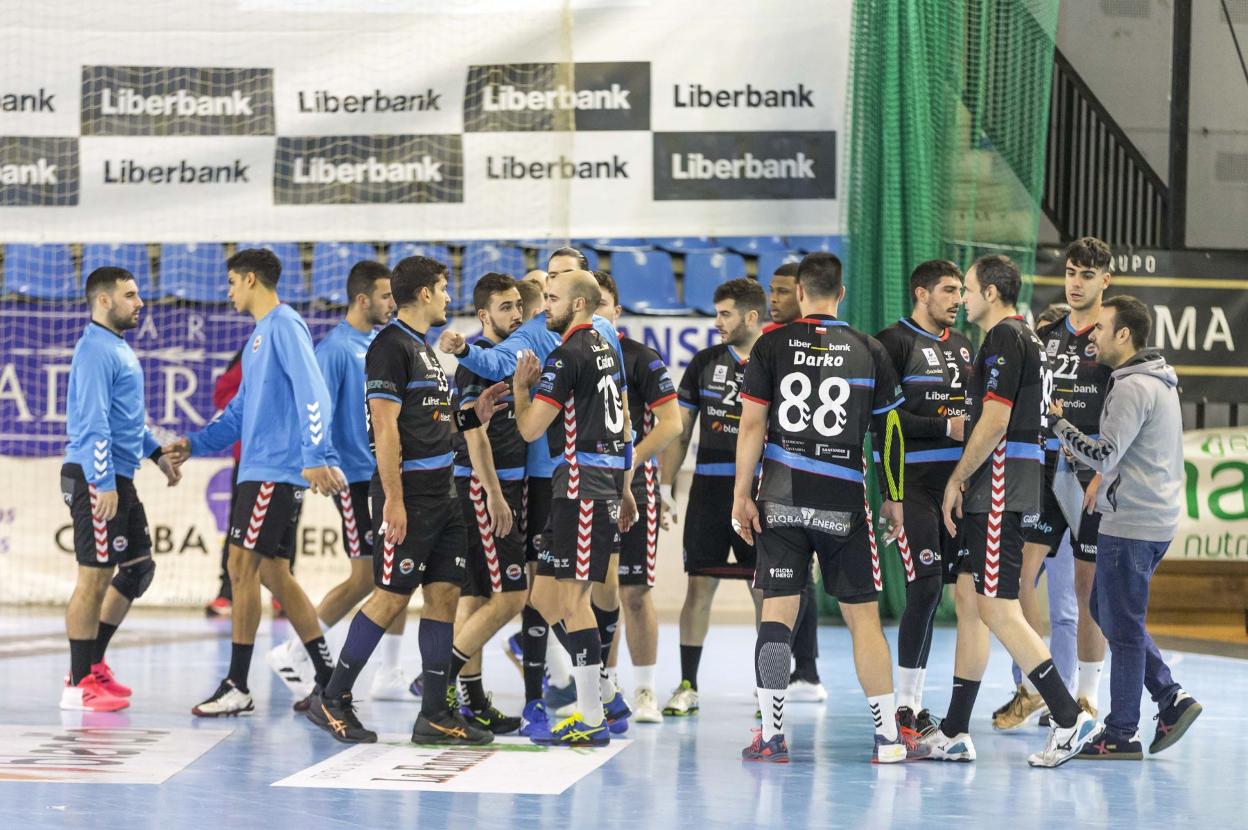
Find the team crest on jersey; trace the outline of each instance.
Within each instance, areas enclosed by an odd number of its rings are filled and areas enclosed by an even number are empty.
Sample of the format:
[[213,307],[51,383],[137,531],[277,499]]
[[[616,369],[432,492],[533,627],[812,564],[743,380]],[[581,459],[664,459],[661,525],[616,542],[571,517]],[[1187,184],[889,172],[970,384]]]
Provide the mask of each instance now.
[[1084,355],[1089,358],[1093,358],[1096,356],[1097,352],[1095,344],[1089,342],[1086,346],[1084,350]]
[[715,367],[713,375],[713,382],[721,383],[727,380],[727,365],[719,365]]
[[1047,343],[1046,352],[1051,356],[1056,356],[1059,348],[1059,342],[1055,340],[1052,340]]
[[924,347],[922,351],[930,366],[935,367],[939,367],[941,364],[940,359],[934,348]]
[[260,347],[262,342],[262,335],[257,334],[253,341],[252,348],[253,353],[256,353]]
[[960,354],[963,360],[969,363],[971,360],[971,356],[969,350],[965,347],[960,348]]

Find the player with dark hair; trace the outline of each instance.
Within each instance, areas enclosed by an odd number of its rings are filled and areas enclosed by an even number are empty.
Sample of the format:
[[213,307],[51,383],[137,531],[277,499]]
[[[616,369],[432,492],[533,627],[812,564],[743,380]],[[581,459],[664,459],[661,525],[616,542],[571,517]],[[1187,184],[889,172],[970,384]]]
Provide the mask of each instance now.
[[[741,407],[740,392],[751,351],[760,335],[767,302],[761,285],[755,280],[741,278],[727,281],[716,288],[713,299],[716,310],[715,326],[723,342],[697,352],[684,372],[677,391],[682,413],[682,432],[664,455],[662,477],[665,503],[675,504],[677,496],[676,480],[693,437],[694,426],[700,421],[697,457],[688,495],[683,540],[683,562],[688,581],[679,623],[681,681],[662,711],[667,716],[690,716],[698,711],[698,670],[709,623],[711,605],[721,579],[752,580],[755,574],[755,548],[730,530],[731,488]],[[756,610],[761,607],[761,592],[751,591]]]
[[948,480],[942,501],[943,520],[950,535],[957,533],[955,517],[962,518],[965,554],[960,563],[956,592],[958,628],[952,696],[946,718],[922,739],[935,759],[973,761],[976,753],[968,732],[971,714],[989,655],[989,630],[1000,640],[1036,687],[1049,709],[1052,722],[1045,748],[1027,759],[1032,766],[1056,767],[1077,755],[1096,729],[1096,720],[1078,706],[1062,680],[1042,639],[1027,622],[1018,601],[1023,552],[1023,526],[1039,509],[1043,476],[1041,436],[1049,401],[1044,349],[1015,308],[1023,281],[1016,265],[1004,256],[982,256],[966,274],[964,301],[968,320],[985,332],[967,387],[968,433],[961,457]]
[[107,647],[134,600],[142,596],[154,577],[155,567],[145,511],[132,482],[143,456],[155,461],[172,487],[182,478],[175,457],[165,455],[145,424],[143,371],[123,332],[136,328],[143,305],[134,277],[123,268],[101,267],[89,274],[84,289],[92,316],[74,350],[69,376],[66,417],[68,445],[61,473],[61,493],[71,515],[77,568],[76,586],[65,613],[70,650],[70,671],[61,694],[60,709],[111,712],[128,707],[131,690],[117,681],[104,658]]
[[898,627],[898,680],[896,686],[897,720],[903,731],[924,735],[934,727],[930,712],[922,706],[922,695],[936,611],[946,582],[954,582],[960,541],[945,530],[941,518],[940,506],[947,478],[960,456],[966,414],[965,383],[971,369],[971,344],[965,336],[952,328],[962,303],[962,273],[954,262],[934,260],[919,264],[909,277],[913,313],[875,336],[890,357],[906,400],[897,411],[906,443],[907,476],[904,497],[905,526],[896,540],[906,579],[906,605]]
[[798,262],[786,262],[778,266],[772,276],[769,286],[769,308],[771,324],[764,327],[764,333],[775,327],[789,323],[801,316],[801,311],[798,303],[796,291]]
[[343,743],[373,743],[377,734],[364,728],[355,713],[352,687],[391,622],[406,611],[415,588],[422,588],[424,606],[418,632],[424,674],[421,710],[413,728],[412,742],[457,745],[490,743],[492,734],[469,723],[448,702],[453,625],[464,574],[465,527],[453,484],[452,432],[480,428],[502,405],[503,383],[483,391],[472,409],[452,413],[448,380],[426,338],[429,328],[445,325],[448,302],[446,265],[429,257],[413,256],[397,262],[391,277],[392,296],[398,308],[396,318],[373,339],[365,359],[369,438],[377,466],[370,486],[371,512],[377,546],[373,558],[374,590],[352,621],[331,680],[312,694],[307,718]]
[[[787,763],[789,755],[784,732],[784,707],[789,683],[790,645],[802,590],[809,579],[812,552],[818,557],[825,590],[837,597],[853,640],[856,669],[875,724],[873,762],[892,763],[925,757],[927,750],[897,730],[890,657],[878,614],[878,594],[882,587],[873,521],[865,487],[866,460],[862,448],[868,430],[881,451],[882,512],[890,527],[885,542],[896,538],[902,527],[904,449],[896,410],[904,400],[888,355],[875,339],[853,329],[836,316],[844,294],[840,260],[831,253],[807,254],[798,267],[797,294],[804,315],[786,327],[762,336],[754,348],[741,392],[743,404],[737,450],[731,527],[759,550],[754,586],[765,593],[754,659],[762,727],[742,754],[743,760]],[[756,504],[754,478],[761,458],[763,469]]]

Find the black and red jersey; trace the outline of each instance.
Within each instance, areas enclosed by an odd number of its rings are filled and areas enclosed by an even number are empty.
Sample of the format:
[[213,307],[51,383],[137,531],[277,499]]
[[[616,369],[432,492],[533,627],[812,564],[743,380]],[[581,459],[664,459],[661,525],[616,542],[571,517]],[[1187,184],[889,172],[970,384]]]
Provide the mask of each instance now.
[[684,372],[677,392],[680,405],[693,411],[700,422],[699,434],[694,475],[735,476],[736,445],[741,413],[740,395],[748,358],[742,356],[729,344],[718,344],[697,352]]
[[[769,407],[767,435],[758,501],[843,512],[864,510],[864,439],[874,427],[878,443],[884,443],[883,416],[900,406],[904,399],[888,355],[877,340],[828,315],[809,315],[762,336],[753,348],[741,397]],[[887,455],[899,460],[899,448],[890,444]],[[893,475],[900,479],[900,463],[895,464]]]
[[[624,359],[625,376],[627,381],[629,414],[634,434],[634,445],[639,444],[651,431],[655,422],[654,409],[676,397],[676,392],[666,365],[655,351],[638,341],[621,336],[620,341]],[[652,490],[657,481],[658,463],[656,457],[646,458],[633,479],[633,489],[638,492],[644,491],[648,485]]]
[[[1063,400],[1063,413],[1066,420],[1086,435],[1099,438],[1100,417],[1112,369],[1097,362],[1095,347],[1088,338],[1095,326],[1076,331],[1067,315],[1056,322],[1039,328],[1036,332],[1047,359],[1046,368],[1050,375],[1046,384],[1051,391],[1051,398]],[[1055,466],[1060,441],[1049,434],[1045,439],[1046,463],[1052,470]]]
[[1005,511],[1032,514],[1039,512],[1044,458],[1040,437],[1050,400],[1045,387],[1045,353],[1038,338],[1021,317],[1007,317],[988,331],[976,356],[968,391],[969,422],[967,438],[981,418],[985,400],[996,400],[1011,407],[1006,433],[987,460],[969,477],[964,498],[964,510],[972,514]]
[[552,478],[553,497],[557,499],[619,499],[622,495],[625,466],[624,452],[628,437],[624,432],[624,411],[621,388],[624,379],[618,350],[588,323],[572,327],[565,335],[561,343],[547,358],[534,397],[560,409],[561,413],[547,431],[548,449],[556,465]]
[[[507,406],[492,416],[487,428],[493,461],[499,481],[524,480],[527,451],[527,446],[517,428],[513,394],[510,390],[500,401]],[[460,364],[455,373],[452,394],[452,405],[456,410],[475,401],[493,383]],[[473,473],[465,437],[457,431],[452,438],[455,451],[455,476],[466,477]],[[486,337],[482,336],[473,341],[475,345],[485,348],[492,348],[495,344]],[[506,380],[510,388],[511,380],[509,376]]]

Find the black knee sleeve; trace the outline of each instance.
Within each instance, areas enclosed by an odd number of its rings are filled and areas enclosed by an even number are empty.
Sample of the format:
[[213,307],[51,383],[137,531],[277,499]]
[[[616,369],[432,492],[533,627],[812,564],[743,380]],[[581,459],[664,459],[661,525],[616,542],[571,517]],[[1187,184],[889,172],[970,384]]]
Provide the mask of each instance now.
[[791,666],[791,646],[792,630],[787,626],[778,622],[764,622],[759,625],[756,643],[755,661],[756,669],[756,684],[759,688],[780,690],[788,688]]
[[943,592],[943,584],[939,575],[933,575],[917,579],[907,584],[907,597],[906,606],[900,620],[898,642],[898,660],[900,666],[908,668],[920,668],[925,666],[930,645],[934,616]]
[[153,580],[156,566],[150,555],[146,558],[132,563],[121,564],[112,580],[111,584],[116,590],[130,601],[134,601],[143,595]]

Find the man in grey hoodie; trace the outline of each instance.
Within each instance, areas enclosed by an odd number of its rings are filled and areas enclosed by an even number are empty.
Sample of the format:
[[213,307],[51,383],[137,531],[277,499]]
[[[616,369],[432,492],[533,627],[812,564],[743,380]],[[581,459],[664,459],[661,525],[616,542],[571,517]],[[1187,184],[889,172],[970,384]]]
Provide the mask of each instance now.
[[1102,726],[1080,753],[1079,759],[1143,759],[1138,731],[1142,687],[1146,686],[1159,708],[1157,731],[1149,752],[1155,754],[1176,742],[1201,712],[1202,706],[1176,683],[1145,626],[1151,576],[1165,554],[1178,529],[1185,475],[1182,445],[1182,425],[1177,376],[1159,352],[1145,349],[1153,321],[1145,304],[1130,296],[1119,296],[1104,301],[1091,339],[1099,362],[1113,369],[1100,421],[1100,438],[1092,440],[1063,418],[1063,401],[1054,401],[1050,408],[1053,430],[1070,456],[1102,474],[1103,480],[1097,496],[1097,509],[1102,515],[1091,610],[1106,637],[1113,656],[1110,682],[1112,707]]

